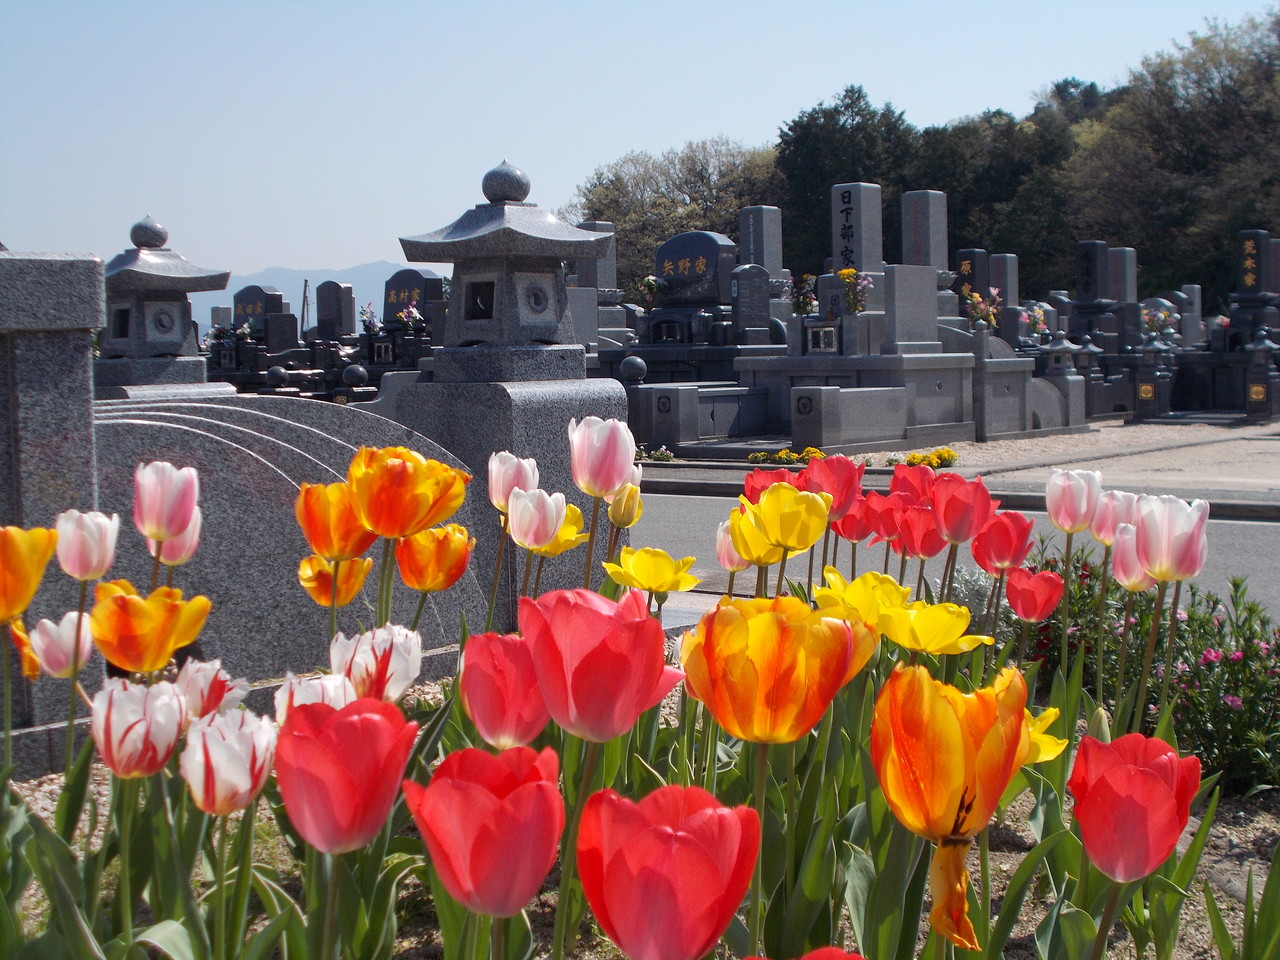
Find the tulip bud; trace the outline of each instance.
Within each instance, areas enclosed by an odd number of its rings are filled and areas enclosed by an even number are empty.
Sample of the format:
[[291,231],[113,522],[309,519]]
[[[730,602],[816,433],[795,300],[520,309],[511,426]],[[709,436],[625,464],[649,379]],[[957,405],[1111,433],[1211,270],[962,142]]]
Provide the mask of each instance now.
[[1099,704],[1091,715],[1086,728],[1086,734],[1104,743],[1111,743],[1110,718],[1105,708]]
[[422,654],[421,635],[400,625],[389,624],[372,631],[360,634],[349,639],[339,632],[330,645],[331,673],[347,676],[359,696],[390,702],[398,701],[415,681],[421,671]]
[[147,538],[147,549],[151,556],[155,558],[159,554],[158,558],[162,564],[172,567],[184,564],[190,560],[198,548],[202,526],[202,513],[198,505],[193,512],[191,521],[186,529],[171,539],[160,542]]
[[45,673],[53,677],[68,679],[88,662],[93,650],[93,644],[88,615],[73,611],[65,614],[57,624],[47,619],[40,620],[30,635],[30,645]]
[[489,498],[494,507],[505,514],[508,510],[508,502],[511,492],[515,489],[531,490],[538,488],[539,482],[538,466],[534,458],[519,458],[507,450],[492,453],[488,462],[488,476]]
[[272,769],[277,738],[276,728],[270,720],[244,711],[214,714],[192,724],[188,730],[186,746],[179,758],[179,769],[191,792],[194,803],[201,810],[213,816],[223,816],[247,808],[261,791]]
[[509,514],[509,531],[512,538],[517,544],[529,550],[544,546],[555,538],[565,519],[565,499],[562,493],[549,494],[542,490],[517,490],[512,491],[508,502]]
[[67,510],[58,515],[56,522],[58,537],[56,552],[59,564],[67,575],[83,582],[99,579],[105,575],[114,561],[120,519],[115,513],[109,517],[99,512],[82,513],[76,510]]
[[627,483],[613,496],[609,505],[608,516],[612,525],[619,529],[627,529],[634,525],[641,517],[643,510],[643,505],[638,485],[631,483]]
[[287,672],[284,681],[274,694],[274,702],[277,724],[283,727],[289,711],[293,706],[311,703],[324,703],[339,709],[356,700],[357,694],[350,680],[342,674],[327,674],[303,677],[298,677],[291,672]]

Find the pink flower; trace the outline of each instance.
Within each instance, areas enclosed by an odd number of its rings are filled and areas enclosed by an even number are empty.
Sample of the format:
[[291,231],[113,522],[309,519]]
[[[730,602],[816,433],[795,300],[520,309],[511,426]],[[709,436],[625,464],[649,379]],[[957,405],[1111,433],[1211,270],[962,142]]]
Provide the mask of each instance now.
[[1207,525],[1209,506],[1206,501],[1196,500],[1189,504],[1174,496],[1144,496],[1139,497],[1137,506],[1136,539],[1138,559],[1151,577],[1158,581],[1182,581],[1198,576],[1207,557]]
[[568,427],[572,476],[576,485],[589,496],[600,498],[610,496],[633,479],[636,447],[633,436],[625,423],[615,419],[605,420],[589,415],[580,422],[572,418]]
[[512,491],[516,489],[527,490],[537,489],[539,482],[538,466],[534,458],[519,458],[510,452],[505,450],[495,452],[490,456],[488,464],[488,478],[489,498],[494,507],[505,514],[508,510],[508,500]]
[[182,665],[174,684],[185,699],[189,719],[194,720],[216,713],[231,711],[241,704],[250,688],[246,678],[234,678],[222,668],[220,659],[207,662],[189,659]]
[[277,738],[276,728],[268,718],[237,710],[229,713],[215,713],[192,724],[187,732],[187,743],[179,759],[179,769],[191,792],[195,806],[212,816],[223,816],[246,808],[259,794],[272,770]]
[[1243,704],[1240,697],[1233,695],[1223,695],[1221,699],[1224,704],[1234,711],[1237,711],[1241,709]]
[[165,766],[175,747],[186,718],[185,702],[172,682],[159,682],[149,687],[117,678],[108,678],[94,697],[91,714],[91,733],[105,765],[119,777],[127,779],[151,776]]
[[192,558],[199,545],[202,528],[202,513],[198,505],[193,511],[191,521],[186,528],[173,538],[160,542],[150,538],[147,539],[147,548],[150,555],[155,558],[159,551],[159,559],[162,564],[172,567],[184,564]]
[[1136,528],[1131,524],[1123,523],[1117,525],[1112,546],[1112,576],[1126,591],[1134,593],[1143,592],[1150,588],[1154,582],[1139,560],[1137,551]]
[[566,507],[564,494],[558,492],[551,494],[539,489],[527,490],[515,489],[511,492],[508,502],[508,529],[512,538],[518,545],[527,549],[539,549],[554,540],[564,522]]
[[1199,662],[1202,666],[1220,662],[1222,658],[1222,653],[1214,648],[1208,648],[1203,652]]
[[747,569],[751,564],[740,556],[734,546],[730,530],[731,524],[729,520],[725,520],[718,527],[716,537],[716,554],[717,562],[725,571],[734,572]]
[[198,472],[192,467],[177,468],[168,462],[158,461],[136,467],[134,483],[135,496],[133,515],[135,526],[148,539],[162,541],[173,539],[186,530],[192,521],[199,494]]
[[1077,533],[1089,528],[1101,493],[1101,473],[1094,471],[1053,469],[1046,486],[1046,510],[1052,523],[1065,533]]
[[114,561],[120,519],[115,513],[109,517],[97,511],[82,513],[73,509],[62,512],[56,519],[57,540],[56,553],[59,565],[68,576],[84,582],[103,578]]
[[1239,662],[1243,659],[1244,655],[1243,651],[1233,651],[1228,657],[1229,662],[1235,663]]
[[65,614],[57,624],[47,619],[41,619],[30,633],[29,642],[43,670],[52,677],[69,678],[87,663],[94,649],[88,613],[81,615],[76,610]]
[[1095,540],[1104,547],[1113,545],[1116,527],[1121,523],[1134,523],[1136,518],[1137,494],[1121,491],[1104,491],[1099,496],[1096,509],[1090,524],[1090,530]]

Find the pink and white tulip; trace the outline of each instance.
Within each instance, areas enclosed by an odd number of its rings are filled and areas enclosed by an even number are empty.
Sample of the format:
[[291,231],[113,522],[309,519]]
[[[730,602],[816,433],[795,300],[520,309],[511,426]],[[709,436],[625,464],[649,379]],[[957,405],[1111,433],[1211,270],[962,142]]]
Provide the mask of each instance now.
[[276,728],[269,718],[238,710],[230,713],[215,713],[192,724],[188,730],[186,746],[179,758],[179,769],[190,790],[195,806],[211,816],[224,816],[247,808],[259,794],[272,770],[277,738]]
[[147,543],[148,552],[154,558],[159,550],[159,559],[162,564],[172,567],[181,565],[189,561],[194,555],[199,545],[202,526],[202,512],[197,505],[193,513],[191,521],[186,529],[173,538],[161,542],[148,538]]
[[1193,578],[1201,572],[1207,556],[1207,525],[1210,504],[1198,499],[1189,504],[1176,497],[1166,495],[1157,497],[1139,496],[1137,505],[1136,534],[1138,559],[1151,577],[1158,581],[1181,581]]
[[421,635],[400,625],[389,624],[350,638],[341,633],[334,637],[330,647],[331,670],[333,674],[346,676],[351,682],[358,697],[365,697],[393,703],[399,700],[416,680],[421,671],[422,653]]
[[1090,530],[1095,540],[1104,547],[1113,545],[1116,527],[1122,523],[1134,524],[1136,518],[1137,494],[1121,491],[1105,491],[1100,494],[1094,514],[1090,524]]
[[109,517],[98,511],[84,513],[71,509],[63,512],[56,518],[57,541],[56,554],[60,566],[65,573],[75,579],[84,582],[100,579],[106,574],[114,561],[120,519],[115,513]]
[[572,476],[576,485],[590,497],[601,498],[610,496],[628,482],[634,482],[636,444],[629,428],[624,422],[614,419],[605,420],[589,415],[580,422],[572,418],[568,427]]
[[133,515],[135,526],[148,540],[167,541],[183,533],[191,524],[199,494],[198,472],[192,467],[177,468],[168,462],[158,461],[136,467],[134,482],[134,502]]
[[188,659],[179,672],[174,684],[186,700],[188,718],[193,721],[215,713],[224,713],[235,709],[241,704],[248,692],[249,686],[247,679],[233,677],[222,667],[220,659],[207,662]]
[[736,572],[744,570],[751,566],[750,562],[742,558],[733,543],[730,527],[731,523],[726,519],[717,527],[716,542],[716,556],[717,562],[725,571]]
[[507,450],[492,453],[488,462],[488,482],[489,498],[494,507],[504,513],[508,512],[508,501],[513,489],[530,490],[537,489],[539,484],[539,470],[535,458],[519,458]]
[[1078,533],[1088,528],[1093,518],[1102,489],[1102,480],[1100,472],[1094,471],[1053,469],[1046,485],[1046,511],[1052,523],[1065,533]]
[[288,671],[284,681],[275,693],[274,700],[277,724],[283,728],[289,710],[294,706],[311,703],[325,703],[337,709],[341,709],[359,698],[350,679],[341,674],[325,674],[299,677]]
[[1112,555],[1111,570],[1113,578],[1127,591],[1133,593],[1144,592],[1155,583],[1138,558],[1137,547],[1137,531],[1132,523],[1122,523],[1117,525],[1112,544]]
[[172,682],[160,682],[148,687],[118,678],[108,678],[94,698],[91,713],[91,733],[104,763],[116,776],[127,779],[148,777],[162,769],[172,754],[185,723],[186,711],[184,699]]
[[58,623],[42,618],[30,633],[29,642],[44,672],[50,676],[63,679],[71,677],[87,663],[94,649],[88,613],[67,612]]
[[564,522],[566,510],[565,496],[559,492],[551,494],[539,489],[529,490],[512,490],[508,503],[508,529],[512,538],[518,545],[527,549],[535,549],[545,546],[554,539]]

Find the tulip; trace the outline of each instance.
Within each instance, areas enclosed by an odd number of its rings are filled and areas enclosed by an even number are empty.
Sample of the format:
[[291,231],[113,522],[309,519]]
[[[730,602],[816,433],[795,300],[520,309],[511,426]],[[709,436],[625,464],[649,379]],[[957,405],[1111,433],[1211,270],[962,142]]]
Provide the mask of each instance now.
[[819,540],[827,528],[831,496],[827,493],[811,493],[800,491],[788,483],[775,483],[761,493],[757,507],[764,536],[772,544],[790,552],[807,550]]
[[560,836],[565,824],[565,805],[557,789],[559,759],[551,747],[538,752],[520,745],[495,756],[473,747],[449,754],[434,771],[425,787],[407,779],[403,785],[407,804],[420,831],[432,865],[448,893],[471,912],[502,918],[514,916],[536,895],[556,859]]
[[1038,716],[1032,715],[1028,709],[1024,716],[1029,738],[1029,751],[1023,765],[1030,765],[1049,761],[1060,755],[1070,743],[1067,739],[1055,737],[1048,733],[1049,727],[1060,717],[1060,710],[1055,707],[1047,707]]
[[199,482],[197,471],[191,467],[177,468],[168,462],[159,461],[139,466],[135,469],[133,520],[137,529],[146,538],[157,541],[170,540],[182,533],[190,524],[198,502]]
[[576,505],[566,502],[564,518],[559,529],[549,542],[539,547],[532,548],[533,553],[541,557],[556,557],[587,541],[589,535],[583,532],[584,521],[582,513]]
[[54,554],[57,535],[56,530],[43,528],[25,529],[13,526],[0,527],[0,625],[7,624],[25,611],[35,594],[49,560]]
[[353,559],[364,553],[377,537],[375,533],[365,528],[356,509],[353,488],[343,481],[326,485],[302,483],[295,504],[295,517],[313,553],[330,561],[345,561]]
[[438,592],[448,589],[461,578],[466,569],[476,542],[468,533],[466,528],[457,524],[449,524],[443,527],[433,527],[399,541],[395,549],[396,560],[402,579],[411,589],[422,592]]
[[937,525],[937,516],[935,510],[926,503],[916,503],[901,511],[898,516],[898,527],[899,535],[896,544],[900,552],[906,556],[922,559],[934,557],[948,544]]
[[751,504],[758,503],[762,493],[775,483],[786,483],[796,487],[799,479],[799,475],[784,468],[768,469],[757,468],[746,474],[744,478],[744,488],[742,496]]
[[782,560],[784,549],[775,545],[766,538],[762,523],[762,518],[756,504],[750,504],[739,510],[732,512],[728,520],[731,540],[737,553],[751,564],[760,567],[767,567]]
[[362,525],[377,535],[395,539],[412,535],[448,519],[461,506],[471,475],[403,447],[391,447],[379,449],[361,447],[348,467],[347,482],[352,489],[352,506]]
[[865,498],[863,508],[870,526],[876,537],[873,543],[883,541],[895,541],[900,535],[900,517],[903,510],[917,502],[901,492],[884,495],[871,490]]
[[969,481],[954,473],[945,473],[936,477],[930,492],[931,499],[939,531],[947,542],[953,544],[968,542],[989,523],[999,502],[992,499],[984,481],[980,478]]
[[1096,509],[1101,492],[1101,473],[1096,471],[1052,469],[1046,487],[1046,511],[1052,523],[1059,529],[1068,534],[1078,533],[1089,527]]
[[50,676],[63,679],[71,677],[86,664],[93,650],[93,641],[88,617],[77,611],[67,612],[58,623],[42,618],[30,634],[29,641],[32,650],[44,672]]
[[797,598],[786,596],[775,599],[733,599],[726,597],[701,618],[694,631],[685,633],[681,643],[681,657],[690,694],[702,703],[731,736],[758,743],[790,743],[807,734],[821,717],[842,685],[867,662],[878,640],[876,634],[860,625],[857,631],[846,621],[822,615]]
[[580,422],[571,418],[568,428],[572,477],[576,485],[591,498],[602,498],[611,496],[633,479],[636,447],[631,431],[624,422],[614,419],[605,420],[588,415]]
[[831,494],[830,520],[837,521],[846,514],[857,497],[861,496],[861,484],[866,464],[844,455],[835,455],[822,458],[816,458],[809,461],[795,485],[808,492]]
[[717,562],[722,568],[731,573],[747,569],[752,564],[740,555],[734,545],[731,530],[731,520],[727,519],[717,527],[716,542],[716,556]]
[[611,524],[618,529],[627,529],[633,526],[641,518],[643,511],[643,505],[638,484],[627,483],[612,497],[609,505],[608,516]]
[[39,678],[41,667],[39,659],[33,649],[25,626],[20,618],[16,618],[8,624],[8,632],[19,658],[21,672],[24,678],[33,682]]
[[566,511],[565,496],[559,492],[551,494],[539,489],[527,490],[512,490],[508,503],[508,527],[511,537],[518,545],[530,550],[547,545],[554,541],[564,522]]
[[1063,577],[1052,571],[1042,571],[1035,573],[1025,568],[1019,567],[1008,572],[1006,584],[1006,598],[1016,617],[1029,623],[1040,622],[1049,618],[1060,602],[1064,589]]
[[924,601],[916,601],[900,607],[889,607],[881,610],[878,626],[890,640],[909,650],[937,655],[965,653],[980,645],[994,643],[994,637],[966,634],[971,614],[967,608],[951,603],[930,604]]
[[1091,534],[1097,542],[1105,547],[1113,546],[1117,526],[1122,523],[1134,523],[1137,513],[1138,496],[1133,493],[1118,491],[1104,491],[1100,495],[1090,526]]
[[324,703],[296,704],[289,710],[278,739],[275,768],[278,788],[289,820],[307,843],[324,853],[345,853],[364,847],[379,833],[391,812],[417,732],[417,723],[408,722],[394,705],[363,697],[338,710]]
[[1196,500],[1189,504],[1174,496],[1144,496],[1138,497],[1136,511],[1136,547],[1139,560],[1150,576],[1157,581],[1182,581],[1196,577],[1202,570],[1207,554],[1207,525],[1209,506],[1206,501]]
[[890,481],[890,494],[903,493],[910,503],[929,499],[937,476],[934,470],[926,464],[910,465],[897,463]]
[[902,586],[893,577],[874,571],[868,572],[849,582],[833,567],[828,566],[824,571],[826,585],[814,588],[814,599],[820,612],[827,616],[866,623],[878,636],[880,632],[878,624],[882,609],[901,608],[906,604],[911,589]]
[[191,521],[186,528],[173,538],[162,542],[148,538],[146,542],[149,554],[163,564],[170,567],[174,567],[187,563],[198,549],[202,527],[202,513],[198,505],[193,512]]
[[489,498],[494,507],[503,513],[508,512],[508,502],[511,492],[516,489],[527,490],[537,489],[539,484],[539,470],[535,458],[519,458],[507,450],[494,452],[490,457],[488,463],[488,482]]
[[287,671],[284,681],[273,696],[277,725],[283,727],[289,712],[294,706],[311,703],[325,703],[339,710],[358,699],[354,686],[346,676],[339,674],[324,674],[299,677]]
[[229,713],[215,713],[193,723],[188,730],[186,745],[179,758],[179,770],[191,793],[193,801],[199,809],[212,816],[225,816],[247,808],[258,796],[272,770],[277,739],[276,727],[268,718],[237,710]]
[[105,575],[114,561],[120,519],[115,513],[109,517],[97,511],[85,513],[70,509],[59,514],[56,519],[57,541],[56,552],[59,565],[69,577],[84,582],[100,579]]
[[1088,857],[1101,872],[1118,883],[1134,882],[1152,874],[1170,857],[1189,818],[1190,805],[1200,785],[1201,764],[1195,756],[1182,758],[1165,742],[1133,732],[1108,744],[1089,736],[1082,737],[1067,787],[1075,799],[1074,816],[1080,826],[1081,838]]
[[95,589],[95,604],[90,614],[90,624],[95,643],[108,661],[128,673],[149,673],[163,668],[173,656],[175,651],[193,642],[203,626],[212,605],[206,597],[198,595],[185,602],[180,590],[160,586],[144,599],[127,580],[100,582]]
[[518,616],[521,633],[530,640],[539,685],[551,715],[565,731],[590,742],[603,743],[629,730],[644,711],[658,704],[683,677],[681,671],[665,666],[665,642],[661,625],[648,615],[642,593],[627,590],[619,603],[588,590],[554,590],[536,599],[520,598]]
[[971,551],[975,560],[984,571],[993,576],[998,576],[1004,572],[1022,565],[1032,547],[1031,535],[1035,522],[1018,511],[1006,511],[994,516],[974,537],[971,544]]
[[163,768],[174,750],[186,719],[184,699],[171,682],[160,682],[150,686],[132,684],[122,678],[107,678],[93,700],[91,714],[91,734],[104,763],[118,778],[129,779],[151,776]]
[[[297,578],[300,585],[316,603],[325,608],[342,607],[351,603],[361,590],[373,565],[373,558],[360,558],[343,562],[331,562],[318,555],[311,555],[300,561]],[[337,565],[337,590],[334,589],[334,569]]]
[[638,549],[623,547],[618,564],[606,562],[602,565],[611,578],[621,586],[634,588],[652,593],[682,592],[690,590],[701,581],[688,573],[696,558],[690,556],[678,561],[661,549],[648,547]]
[[249,690],[248,679],[232,677],[222,666],[220,659],[204,662],[189,658],[179,671],[174,684],[185,700],[188,718],[193,721],[215,713],[225,713],[233,711],[242,703]]
[[402,626],[389,624],[348,639],[342,632],[335,636],[330,646],[331,673],[345,676],[351,681],[358,697],[397,702],[416,680],[421,670],[422,650],[421,635]]
[[874,531],[871,521],[871,517],[866,509],[866,497],[860,496],[855,498],[844,515],[832,523],[832,529],[842,538],[856,544],[870,536]]
[[1112,574],[1115,580],[1127,591],[1131,593],[1144,592],[1154,584],[1154,579],[1149,575],[1139,559],[1137,548],[1137,530],[1132,524],[1118,524],[1113,539]]
[[475,724],[483,740],[500,750],[526,745],[538,736],[549,721],[550,715],[538,684],[530,641],[517,634],[480,633],[470,636],[465,644],[458,687],[463,709]]
[[898,665],[877,697],[871,731],[871,758],[887,803],[898,820],[912,832],[938,845],[930,872],[933,906],[929,921],[936,932],[967,950],[980,950],[968,913],[967,895],[968,874],[964,861],[971,839],[986,827],[1003,793],[1031,750],[1025,721],[1026,687],[1021,674],[1011,667],[1001,671],[992,685],[967,694],[932,678],[924,667]]
[[760,819],[749,807],[724,807],[710,794],[697,787],[662,786],[637,804],[608,789],[592,795],[586,803],[577,849],[577,862],[586,898],[601,927],[626,956],[641,960],[696,960],[710,953],[728,926],[749,885],[760,845]]

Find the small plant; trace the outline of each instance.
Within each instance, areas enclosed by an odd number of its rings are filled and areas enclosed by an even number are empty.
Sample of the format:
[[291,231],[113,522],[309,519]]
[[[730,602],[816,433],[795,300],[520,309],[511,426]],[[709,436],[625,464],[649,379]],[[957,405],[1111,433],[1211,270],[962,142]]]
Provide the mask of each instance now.
[[929,452],[914,452],[907,454],[903,461],[893,458],[891,465],[900,462],[904,462],[909,466],[926,465],[934,469],[941,469],[953,466],[958,462],[958,454],[952,449],[948,447],[942,447]]
[[1037,301],[1023,308],[1023,317],[1029,333],[1033,336],[1038,336],[1048,331],[1047,319],[1044,309]]
[[1170,326],[1172,322],[1172,313],[1169,309],[1147,307],[1143,306],[1142,315],[1145,331],[1159,333],[1165,326]]
[[803,316],[808,316],[816,314],[818,309],[818,299],[816,293],[816,277],[811,274],[804,274],[794,292],[793,309],[796,315]]
[[967,294],[965,302],[966,314],[972,329],[980,321],[985,322],[992,330],[998,326],[998,315],[1002,300],[999,294],[999,288],[991,287],[987,296],[983,296],[976,291],[971,291]]
[[405,326],[415,330],[421,330],[425,328],[425,319],[416,308],[416,299],[396,315]]
[[747,458],[749,463],[758,464],[774,464],[787,465],[804,464],[816,459],[824,459],[826,455],[819,449],[814,447],[806,447],[801,451],[797,452],[787,448],[774,452],[759,451],[749,454]]
[[677,458],[665,445],[661,445],[657,450],[649,450],[645,447],[641,446],[637,446],[635,458],[638,461],[646,461],[669,462],[673,461]]
[[641,293],[647,305],[652,304],[659,290],[665,287],[666,283],[662,280],[651,274],[639,281],[638,285]]
[[359,309],[359,319],[363,329],[368,334],[377,334],[381,332],[383,327],[382,321],[375,312],[373,302],[371,301]]
[[848,314],[855,315],[865,309],[867,294],[875,286],[869,274],[859,272],[854,268],[846,268],[837,271],[837,277],[842,281],[844,292],[845,309]]

